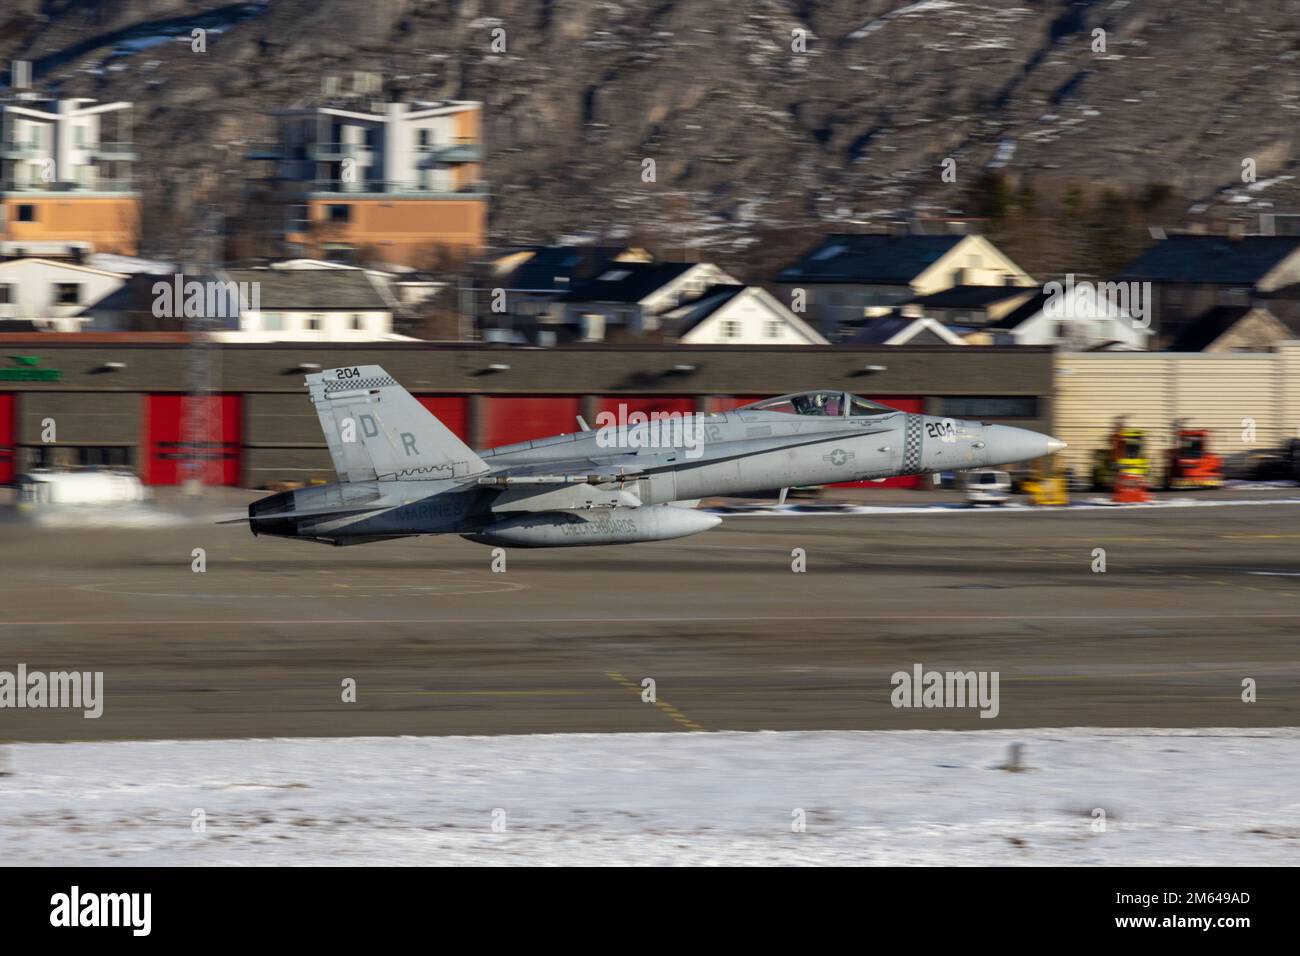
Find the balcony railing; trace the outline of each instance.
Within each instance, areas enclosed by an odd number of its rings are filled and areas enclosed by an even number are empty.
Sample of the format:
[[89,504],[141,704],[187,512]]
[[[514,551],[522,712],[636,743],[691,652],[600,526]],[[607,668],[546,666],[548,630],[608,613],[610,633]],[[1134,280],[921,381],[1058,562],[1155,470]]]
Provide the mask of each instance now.
[[99,158],[110,160],[134,160],[138,158],[132,143],[120,142],[100,142],[99,144],[88,147]]
[[449,144],[424,144],[416,146],[416,150],[435,162],[450,163],[477,162],[481,160],[481,147],[471,139],[462,137]]
[[41,181],[32,182],[6,181],[0,182],[0,191],[26,193],[48,192],[67,193],[127,193],[135,190],[132,181],[124,179],[98,179],[89,183],[70,181],[45,182]]
[[20,159],[36,157],[46,155],[43,147],[36,143],[12,142],[6,142],[0,145],[0,156],[7,159]]
[[486,196],[488,191],[487,183],[474,183],[463,187],[449,188],[428,185],[415,181],[393,181],[367,180],[361,181],[317,180],[312,182],[310,188],[313,193],[348,196],[373,194],[386,195],[415,195],[431,198],[473,198]]
[[358,158],[366,149],[365,144],[345,143],[314,143],[307,147],[308,156],[312,159],[318,161],[338,161],[350,158]]

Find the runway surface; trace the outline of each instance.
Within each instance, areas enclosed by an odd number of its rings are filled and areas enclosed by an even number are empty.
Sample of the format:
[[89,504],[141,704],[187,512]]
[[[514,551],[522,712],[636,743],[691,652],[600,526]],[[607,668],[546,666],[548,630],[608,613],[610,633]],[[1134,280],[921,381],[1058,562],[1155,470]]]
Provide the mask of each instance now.
[[[0,709],[0,741],[646,731],[1064,727],[1235,727],[1300,725],[1300,504],[1061,512],[726,518],[720,529],[679,541],[610,548],[508,551],[506,573],[491,572],[492,551],[452,536],[340,548],[251,536],[246,527],[203,524],[148,529],[0,527],[0,669],[104,671],[105,709],[97,721],[66,710]],[[975,709],[894,709],[890,675],[919,663],[926,669],[999,671],[1001,702],[997,719],[981,719]],[[193,548],[206,549],[206,572],[191,571]],[[790,570],[795,548],[807,552],[807,573]],[[1240,699],[1246,677],[1257,682],[1257,702]],[[641,700],[645,678],[655,680],[656,702]],[[342,683],[356,681],[356,703],[343,702]],[[1106,573],[1092,571],[1097,548],[1105,549]]]

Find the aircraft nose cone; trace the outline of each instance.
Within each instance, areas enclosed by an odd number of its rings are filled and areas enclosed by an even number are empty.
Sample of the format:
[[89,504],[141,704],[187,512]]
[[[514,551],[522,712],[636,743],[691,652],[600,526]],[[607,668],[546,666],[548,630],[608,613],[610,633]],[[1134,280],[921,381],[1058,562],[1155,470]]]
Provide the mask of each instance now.
[[985,427],[985,438],[990,465],[1007,464],[1030,460],[1050,454],[1066,447],[1066,443],[1053,437],[1022,428],[1000,425],[991,425]]

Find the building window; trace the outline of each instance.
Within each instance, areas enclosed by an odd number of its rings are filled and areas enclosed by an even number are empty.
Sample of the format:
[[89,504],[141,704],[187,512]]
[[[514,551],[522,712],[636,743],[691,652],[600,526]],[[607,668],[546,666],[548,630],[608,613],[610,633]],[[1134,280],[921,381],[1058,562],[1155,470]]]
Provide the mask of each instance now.
[[784,323],[777,319],[770,319],[765,322],[765,337],[772,339],[782,338]]
[[59,305],[76,305],[81,303],[81,283],[56,283],[56,303]]
[[739,338],[741,334],[741,321],[728,319],[721,322],[721,334],[723,338]]
[[37,221],[36,208],[34,204],[20,204],[17,208],[17,222],[33,222]]
[[306,321],[306,329],[309,331],[321,331],[322,323],[320,316],[311,316]]
[[355,331],[360,331],[363,327],[362,315],[354,315],[350,316],[351,329]]
[[15,303],[11,284],[0,284],[0,305],[9,305]]
[[327,221],[331,223],[346,223],[350,221],[350,206],[347,204],[330,204],[326,207],[327,217]]
[[261,323],[263,331],[281,331],[283,328],[283,319],[281,314],[277,313],[263,313]]
[[1038,398],[1034,396],[947,396],[942,399],[940,414],[946,417],[970,419],[1005,418],[1018,418],[1031,419],[1039,417]]

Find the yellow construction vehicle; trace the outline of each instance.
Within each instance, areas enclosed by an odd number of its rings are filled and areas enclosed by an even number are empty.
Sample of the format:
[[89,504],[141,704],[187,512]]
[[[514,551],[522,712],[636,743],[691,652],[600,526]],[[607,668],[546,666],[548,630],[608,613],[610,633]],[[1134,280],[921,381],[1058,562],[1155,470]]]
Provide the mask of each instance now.
[[1021,490],[1029,495],[1033,504],[1043,506],[1064,506],[1069,504],[1069,484],[1068,475],[1059,455],[1055,455],[1040,460],[1035,464],[1032,475],[1021,483]]
[[1144,430],[1125,426],[1123,420],[1119,418],[1110,437],[1109,448],[1095,450],[1092,472],[1092,482],[1094,489],[1109,490],[1113,487],[1117,476],[1123,474],[1137,476],[1145,480],[1150,475],[1150,462],[1144,451]]

